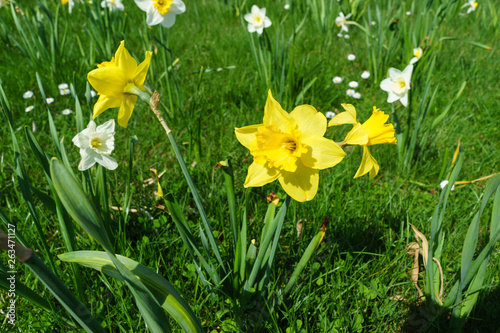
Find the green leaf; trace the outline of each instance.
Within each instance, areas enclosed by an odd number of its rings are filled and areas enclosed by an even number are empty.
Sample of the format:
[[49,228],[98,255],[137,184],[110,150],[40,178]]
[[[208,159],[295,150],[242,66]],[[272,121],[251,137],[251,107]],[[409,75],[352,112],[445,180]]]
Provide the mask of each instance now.
[[[165,279],[149,268],[140,264],[133,260],[119,255],[117,255],[118,260],[142,282],[155,297],[158,302],[179,324],[186,332],[203,332],[201,325],[186,301],[182,298],[175,288]],[[62,261],[78,263],[78,264],[98,270],[119,280],[125,280],[114,266],[112,261],[105,252],[91,251],[78,251],[76,252],[65,253],[58,256]]]

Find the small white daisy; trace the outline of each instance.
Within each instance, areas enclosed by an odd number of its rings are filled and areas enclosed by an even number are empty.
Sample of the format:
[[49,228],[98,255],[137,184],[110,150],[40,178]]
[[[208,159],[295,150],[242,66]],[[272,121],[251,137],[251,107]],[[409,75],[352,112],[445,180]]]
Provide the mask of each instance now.
[[341,37],[342,39],[343,35],[342,33],[338,33],[337,35],[340,39]]
[[371,25],[373,26],[377,24],[376,23],[375,21],[371,21]]
[[23,94],[23,98],[26,99],[28,99],[32,97],[33,97],[34,93],[31,91],[27,91]]
[[411,14],[411,11],[407,11],[406,14],[408,16],[412,15]]
[[352,97],[355,93],[356,92],[352,89],[348,89],[346,92],[347,95]]
[[340,84],[342,82],[342,78],[338,76],[337,76],[332,79],[333,83],[338,84]]
[[64,109],[62,112],[63,115],[70,115],[73,111],[69,109]]
[[345,39],[349,39],[350,37],[350,35],[349,34],[345,34],[344,37]]
[[53,103],[54,102],[54,98],[48,97],[50,98],[46,98],[46,103],[49,104]]
[[290,5],[289,4],[285,4],[284,7],[285,10],[289,10],[290,9]]
[[347,57],[348,60],[350,61],[354,61],[356,58],[357,57],[353,54],[349,54]]
[[61,89],[60,92],[61,95],[67,95],[71,93],[72,92],[68,89]]
[[350,83],[348,84],[350,88],[357,88],[358,86],[358,82],[356,81],[350,81],[352,82],[348,82]]
[[90,90],[90,94],[92,98],[96,96],[97,94],[94,90]]
[[325,113],[325,117],[328,119],[333,119],[331,118],[335,117],[336,113],[332,111],[328,111]]
[[365,70],[361,75],[361,78],[364,79],[368,79],[370,76],[370,72]]
[[361,98],[361,94],[358,92],[356,92],[351,96],[356,99],[360,99]]
[[34,108],[34,106],[32,105],[27,107],[26,107],[25,111],[26,113],[31,112]]
[[59,90],[68,89],[69,87],[67,83],[62,83],[58,85],[58,88]]

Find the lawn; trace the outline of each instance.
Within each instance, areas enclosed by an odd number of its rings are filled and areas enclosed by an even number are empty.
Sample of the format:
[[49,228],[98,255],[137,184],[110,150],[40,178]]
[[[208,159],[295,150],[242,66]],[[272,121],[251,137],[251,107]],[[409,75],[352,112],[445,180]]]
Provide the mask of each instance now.
[[500,172],[499,4],[496,0],[469,1],[315,0],[244,1],[240,0],[164,0],[66,1],[0,1],[0,153],[0,260],[0,294],[1,330],[7,332],[183,332],[496,332],[500,307]]

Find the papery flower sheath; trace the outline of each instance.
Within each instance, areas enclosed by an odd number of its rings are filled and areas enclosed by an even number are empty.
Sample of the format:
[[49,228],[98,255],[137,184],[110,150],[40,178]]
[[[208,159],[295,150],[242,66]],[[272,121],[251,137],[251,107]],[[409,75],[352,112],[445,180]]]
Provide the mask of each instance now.
[[88,79],[93,88],[99,93],[99,98],[94,106],[93,115],[94,119],[103,112],[110,108],[120,107],[118,115],[118,124],[126,128],[134,108],[138,95],[146,91],[144,87],[144,83],[150,63],[152,52],[146,51],[145,60],[139,65],[131,56],[124,46],[123,40],[111,61],[101,63],[98,68],[88,73]]
[[110,170],[114,170],[118,165],[117,161],[112,157],[110,155],[114,148],[115,121],[112,119],[96,127],[95,122],[91,120],[86,129],[76,135],[72,140],[75,145],[80,148],[81,159],[78,168],[81,172],[88,169],[97,163]]
[[350,145],[359,145],[363,147],[363,155],[361,164],[354,177],[357,178],[369,173],[370,178],[374,178],[379,172],[379,166],[377,162],[370,153],[368,146],[380,144],[397,144],[395,136],[395,130],[393,124],[384,124],[390,116],[374,106],[372,115],[367,121],[362,124],[356,120],[356,111],[353,105],[349,104],[341,104],[346,111],[339,114],[329,121],[328,126],[332,126],[348,124],[353,124],[354,126],[344,139],[344,143]]
[[176,19],[176,15],[183,14],[186,10],[185,3],[181,0],[134,0],[137,6],[143,11],[147,13],[147,17],[146,22],[148,26],[152,26],[160,24],[164,27],[168,28],[172,27],[175,23]]
[[255,187],[262,186],[278,179],[285,192],[297,201],[302,202],[313,199],[318,189],[319,177],[319,170],[332,167],[339,163],[345,156],[344,151],[333,141],[323,137],[326,131],[327,123],[325,116],[310,105],[304,105],[298,106],[290,113],[283,110],[281,106],[272,96],[271,91],[269,91],[264,111],[263,123],[235,129],[236,137],[242,145],[249,149],[254,161],[249,167],[244,187]]

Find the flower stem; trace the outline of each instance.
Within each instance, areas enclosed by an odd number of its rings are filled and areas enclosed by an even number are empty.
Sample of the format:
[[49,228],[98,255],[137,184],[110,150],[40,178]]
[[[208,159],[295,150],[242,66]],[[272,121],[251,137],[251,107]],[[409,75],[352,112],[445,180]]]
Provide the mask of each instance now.
[[164,129],[171,144],[180,166],[188,185],[201,217],[205,231],[213,252],[220,266],[226,275],[226,268],[217,245],[205,211],[199,194],[191,177],[177,143],[170,129],[157,108],[160,102],[159,98],[159,94],[155,91],[150,101],[150,106]]

